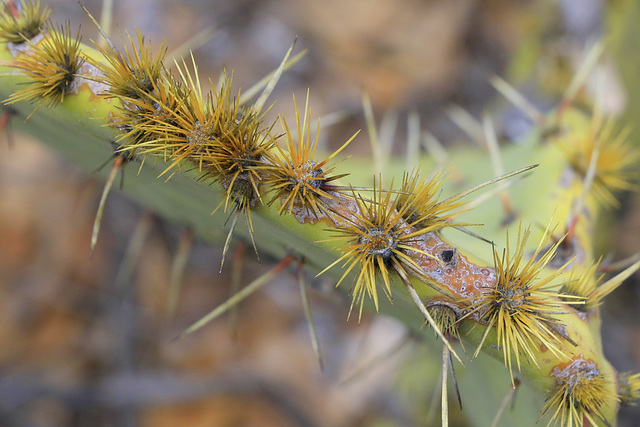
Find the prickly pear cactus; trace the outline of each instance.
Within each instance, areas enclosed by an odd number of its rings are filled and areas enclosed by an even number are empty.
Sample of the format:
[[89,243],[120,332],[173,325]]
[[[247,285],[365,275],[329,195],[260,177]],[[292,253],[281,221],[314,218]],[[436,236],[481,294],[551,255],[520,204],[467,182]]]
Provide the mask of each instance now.
[[[394,316],[427,340],[440,340],[443,346],[443,394],[441,423],[448,426],[447,373],[452,363],[459,370],[483,370],[476,357],[483,353],[501,361],[508,386],[515,389],[523,382],[537,398],[529,405],[543,423],[566,426],[615,425],[618,406],[636,402],[640,383],[637,374],[619,374],[604,357],[601,346],[599,304],[640,266],[632,261],[615,266],[605,264],[593,250],[595,223],[601,210],[617,207],[616,193],[632,188],[633,170],[640,156],[627,142],[624,131],[596,110],[572,109],[572,96],[602,49],[597,45],[562,103],[548,115],[540,114],[504,81],[496,79],[493,84],[533,118],[538,126],[518,144],[502,144],[497,140],[490,117],[478,124],[483,133],[479,147],[452,151],[446,157],[425,155],[412,168],[386,160],[381,152],[374,153],[376,171],[359,159],[341,159],[349,140],[332,154],[320,155],[307,101],[296,100],[295,121],[265,122],[272,88],[297,58],[293,45],[272,75],[245,95],[225,73],[209,91],[192,58],[166,64],[164,51],[155,55],[141,33],[131,37],[122,50],[115,47],[104,33],[106,42],[87,47],[71,24],[51,23],[48,9],[37,2],[5,2],[0,21],[2,75],[0,82],[6,117],[82,167],[90,168],[96,159],[114,159],[95,223],[92,245],[99,239],[101,213],[116,172],[126,164],[140,171],[124,189],[151,210],[189,228],[198,236],[224,243],[222,270],[229,245],[238,238],[250,243],[258,254],[281,260],[265,277],[261,277],[183,333],[195,332],[294,262],[304,270],[333,280],[350,303],[350,317],[359,319],[365,309]],[[369,136],[376,148],[375,124],[371,119]],[[364,177],[340,172],[365,169]],[[603,271],[618,270],[612,278],[604,278]]]

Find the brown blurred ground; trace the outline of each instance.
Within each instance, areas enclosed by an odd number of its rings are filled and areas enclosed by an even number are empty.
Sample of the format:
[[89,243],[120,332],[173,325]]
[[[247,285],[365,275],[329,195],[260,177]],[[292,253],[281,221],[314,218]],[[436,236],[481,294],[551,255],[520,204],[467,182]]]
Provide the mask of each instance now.
[[[326,366],[321,374],[312,352],[295,279],[286,273],[240,306],[236,332],[226,316],[191,337],[174,341],[175,335],[228,297],[231,263],[222,275],[217,272],[222,249],[196,241],[175,318],[169,319],[166,312],[169,267],[183,229],[143,213],[134,203],[115,192],[109,198],[96,253],[89,259],[89,238],[101,185],[31,140],[16,136],[12,146],[2,140],[0,152],[0,426],[304,426],[415,425],[414,402],[403,402],[393,390],[394,372],[402,360],[402,352],[357,381],[341,386],[340,380],[357,370],[357,363],[387,351],[404,338],[404,328],[389,319],[365,317],[361,325],[346,321],[347,307],[331,293],[333,284],[315,282],[311,297]],[[416,0],[326,1],[174,1],[115,2],[118,29],[132,33],[135,25],[157,46],[165,39],[170,52],[196,32],[213,24],[218,30],[213,40],[194,51],[202,74],[216,78],[223,66],[234,70],[234,82],[245,88],[274,68],[296,35],[299,48],[309,48],[308,56],[282,79],[273,98],[278,100],[274,112],[292,112],[291,93],[302,99],[310,86],[312,113],[315,117],[339,110],[346,111],[347,119],[329,133],[328,141],[342,141],[363,125],[360,103],[361,90],[369,92],[378,113],[391,109],[420,112],[423,125],[447,142],[461,136],[442,111],[453,102],[477,114],[494,98],[485,78],[492,73],[504,73],[514,50],[536,29],[535,11],[545,10],[547,26],[562,20],[554,7],[538,9],[536,2],[499,0],[421,1]],[[638,365],[637,316],[613,317],[615,345],[626,345],[619,362],[628,370]],[[144,220],[151,228],[131,279],[118,280],[129,240]],[[98,36],[73,0],[59,0],[53,16],[82,24],[85,41]],[[242,282],[247,283],[272,265],[268,259],[258,263],[248,248]],[[355,152],[367,150],[366,136],[360,135]],[[85,2],[97,15],[100,2]],[[124,180],[135,179],[135,171],[129,169]]]

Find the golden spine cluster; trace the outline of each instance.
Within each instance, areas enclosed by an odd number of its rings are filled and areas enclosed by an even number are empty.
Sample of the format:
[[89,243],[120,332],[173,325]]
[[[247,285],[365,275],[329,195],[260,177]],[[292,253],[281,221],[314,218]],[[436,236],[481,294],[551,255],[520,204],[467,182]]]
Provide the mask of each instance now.
[[[519,226],[514,248],[507,232],[507,247],[502,253],[492,249],[494,265],[490,267],[471,262],[462,249],[451,245],[439,234],[443,228],[463,228],[471,224],[451,218],[472,209],[461,199],[497,179],[439,201],[443,177],[440,172],[428,179],[416,172],[405,173],[399,190],[384,187],[379,178],[370,189],[361,193],[336,181],[348,174],[334,174],[336,157],[353,138],[323,160],[315,160],[317,140],[312,141],[308,100],[302,115],[296,108],[295,137],[286,120],[281,119],[282,135],[278,136],[271,125],[265,123],[264,98],[252,105],[240,102],[241,95],[232,91],[232,78],[225,75],[217,90],[203,92],[195,63],[182,62],[174,76],[164,66],[165,48],[155,58],[139,32],[121,54],[112,44],[98,48],[100,54],[84,54],[78,35],[73,39],[70,24],[56,26],[48,21],[49,10],[34,2],[5,2],[0,17],[0,37],[8,45],[3,64],[23,74],[28,83],[5,100],[5,105],[26,101],[42,107],[54,107],[66,100],[84,81],[102,101],[113,100],[112,115],[103,119],[119,131],[117,152],[127,158],[153,156],[167,163],[162,175],[170,177],[180,170],[195,169],[204,183],[218,183],[225,192],[219,206],[234,216],[229,239],[239,213],[244,215],[252,231],[251,213],[259,208],[272,209],[310,227],[327,228],[329,239],[336,244],[336,260],[323,271],[343,265],[338,285],[354,277],[352,308],[356,304],[360,314],[367,298],[379,309],[378,284],[381,278],[383,292],[391,300],[394,277],[398,278],[426,320],[458,359],[448,339],[467,336],[489,353],[494,342],[513,378],[514,367],[543,384],[548,397],[544,412],[551,414],[550,424],[572,425],[597,425],[610,421],[619,402],[629,404],[637,401],[640,378],[627,374],[620,383],[601,353],[586,318],[597,315],[597,305],[639,266],[638,262],[602,285],[597,277],[599,264],[590,261],[589,239],[575,230],[593,225],[582,209],[596,213],[598,204],[615,206],[614,192],[630,188],[630,169],[640,155],[596,116],[589,124],[586,138],[575,132],[557,136],[573,176],[565,192],[579,190],[565,229],[557,237],[549,228],[533,253],[526,251],[530,228]],[[534,367],[523,367],[525,360]],[[278,144],[285,139],[285,149]]]

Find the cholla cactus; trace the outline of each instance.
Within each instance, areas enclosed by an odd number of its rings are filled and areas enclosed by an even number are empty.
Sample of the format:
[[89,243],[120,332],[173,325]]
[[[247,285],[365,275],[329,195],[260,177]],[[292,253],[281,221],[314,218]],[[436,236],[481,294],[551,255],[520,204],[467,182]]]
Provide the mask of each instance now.
[[[640,266],[636,263],[602,284],[592,246],[595,219],[602,208],[616,206],[615,192],[631,188],[632,169],[640,155],[610,123],[598,115],[558,109],[549,120],[559,131],[533,134],[524,144],[509,147],[502,155],[510,159],[511,174],[500,173],[500,156],[488,121],[486,138],[497,175],[473,187],[454,191],[442,172],[404,171],[399,189],[377,176],[369,190],[350,183],[347,174],[334,172],[333,164],[351,139],[326,158],[316,158],[316,142],[311,140],[309,108],[296,112],[295,133],[283,117],[280,129],[265,121],[265,99],[288,63],[291,49],[257,101],[251,104],[232,88],[232,79],[225,75],[217,90],[204,92],[196,66],[183,61],[173,75],[161,55],[154,58],[140,33],[121,51],[112,45],[90,49],[72,36],[70,24],[58,25],[48,22],[48,10],[37,3],[6,3],[0,20],[0,35],[6,43],[1,55],[6,72],[0,83],[6,103],[28,118],[27,127],[46,142],[60,137],[51,130],[50,120],[61,120],[82,144],[73,146],[75,160],[108,152],[111,139],[117,143],[114,171],[126,161],[144,162],[140,175],[151,188],[163,189],[147,201],[156,211],[192,227],[201,236],[233,217],[224,252],[235,233],[251,241],[257,252],[283,259],[269,277],[297,259],[304,260],[306,268],[335,280],[360,315],[364,307],[392,314],[418,331],[426,321],[460,363],[465,355],[450,344],[458,337],[473,347],[474,357],[483,351],[502,360],[514,386],[522,379],[547,400],[541,414],[550,425],[614,425],[618,405],[637,401],[637,375],[626,375],[621,379],[603,355],[599,335],[599,302]],[[500,193],[503,203],[481,202],[478,190]],[[506,194],[514,176],[526,173],[515,196]],[[218,199],[218,208],[211,218],[201,199]],[[482,223],[477,232],[490,240],[461,232],[472,225]],[[219,309],[188,330],[189,334],[223,311]],[[471,156],[453,153],[463,171]],[[245,217],[247,228],[235,228],[238,217]],[[264,278],[245,288],[253,291],[264,283]],[[465,369],[474,369],[474,358],[464,361]],[[444,229],[459,229],[460,233],[443,236]],[[545,222],[550,225],[541,233],[536,229]],[[443,406],[442,424],[449,423]],[[233,302],[249,295],[246,289]],[[100,228],[97,220],[93,244]]]

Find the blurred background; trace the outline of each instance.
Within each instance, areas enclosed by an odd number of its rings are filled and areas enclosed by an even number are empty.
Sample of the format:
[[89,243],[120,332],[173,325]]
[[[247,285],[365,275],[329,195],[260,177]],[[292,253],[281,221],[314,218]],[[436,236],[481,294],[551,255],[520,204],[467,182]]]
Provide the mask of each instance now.
[[[233,244],[228,268],[220,275],[221,246],[195,240],[174,317],[167,315],[170,266],[185,229],[155,217],[115,190],[108,198],[97,250],[90,258],[89,241],[102,184],[29,138],[9,132],[0,143],[0,426],[394,426],[439,425],[438,410],[429,421],[430,394],[439,395],[440,352],[413,342],[402,325],[381,316],[364,316],[360,325],[346,321],[348,306],[333,290],[334,283],[312,282],[311,301],[325,366],[321,373],[311,346],[296,279],[289,271],[241,304],[235,316],[223,316],[188,338],[172,340],[179,332],[230,296],[234,262],[243,261],[241,283],[247,283],[270,268],[274,260],[256,259],[251,248]],[[488,109],[496,118],[501,135],[516,139],[531,126],[524,116],[499,97],[487,81],[494,74],[505,77],[542,110],[556,105],[589,44],[601,37],[608,43],[603,65],[604,108],[629,126],[636,142],[635,116],[640,112],[637,81],[640,7],[634,0],[322,0],[193,0],[175,1],[141,0],[133,2],[115,1],[113,39],[118,44],[137,27],[157,50],[164,41],[170,54],[186,43],[193,49],[201,75],[216,81],[222,70],[233,71],[234,85],[246,89],[276,67],[296,36],[298,49],[310,52],[282,78],[271,99],[277,101],[269,119],[293,114],[292,93],[301,104],[309,87],[312,117],[339,112],[341,120],[322,133],[323,145],[337,147],[365,125],[361,104],[363,90],[370,95],[376,115],[398,120],[394,153],[404,154],[407,115],[417,111],[421,125],[445,144],[464,144],[467,137],[452,121],[446,111],[456,104],[477,117]],[[603,335],[609,359],[619,371],[640,370],[640,297],[636,276],[606,300],[603,309]],[[640,251],[640,214],[637,194],[622,197],[622,209],[605,222],[600,252],[621,259]],[[98,33],[74,0],[49,0],[55,21],[82,25],[83,41],[97,40]],[[417,354],[435,362],[410,382],[404,369]],[[632,408],[621,411],[620,426],[640,426],[640,412]],[[371,155],[365,131],[350,146],[351,155]],[[98,16],[102,2],[86,0],[84,4]],[[125,171],[124,184],[135,177],[135,167]],[[455,415],[454,425],[465,426],[464,415]]]

